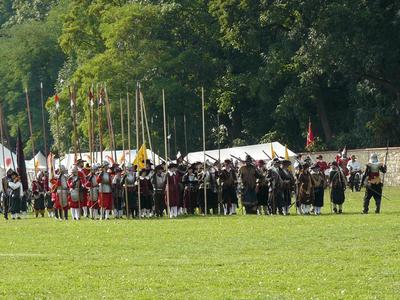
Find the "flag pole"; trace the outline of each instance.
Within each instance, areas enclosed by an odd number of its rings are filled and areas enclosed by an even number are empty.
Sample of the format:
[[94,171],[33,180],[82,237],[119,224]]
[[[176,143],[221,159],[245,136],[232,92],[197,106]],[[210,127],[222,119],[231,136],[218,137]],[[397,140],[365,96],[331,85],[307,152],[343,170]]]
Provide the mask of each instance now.
[[204,199],[205,215],[207,215],[207,199],[206,182],[205,183],[206,176],[205,178],[206,170],[206,157],[205,153],[206,149],[205,130],[205,105],[204,88],[203,86],[201,90],[202,94],[202,120],[203,140],[203,164],[204,180],[203,184],[204,188]]
[[127,122],[128,140],[128,150],[129,148],[128,158],[129,162],[132,162],[131,157],[131,134],[130,113],[130,103],[129,94],[128,85],[127,87],[126,99],[127,103]]
[[[45,120],[44,104],[43,87],[43,82],[40,83],[41,93],[41,109],[42,121],[42,125],[44,144],[44,149],[46,158],[48,155],[47,135],[46,131],[45,122]],[[46,160],[46,169],[48,169],[48,164],[47,159]]]
[[[140,86],[139,82],[137,82],[136,91],[136,97],[135,101],[136,111],[136,157],[138,157],[139,149],[140,130],[139,127],[139,104],[140,90]],[[141,217],[141,208],[140,181],[140,169],[139,165],[140,163],[141,162],[137,161],[138,181],[138,214],[140,219]]]
[[29,125],[31,141],[33,158],[34,169],[35,177],[36,179],[37,173],[36,165],[35,154],[34,139],[33,134],[32,121],[30,109],[30,104],[29,99],[28,90],[29,89],[25,88],[26,100],[27,109]]
[[[5,153],[4,144],[3,124],[3,119],[4,121],[3,115],[2,106],[0,102],[0,131],[1,137],[2,151],[3,163],[3,167],[6,173]],[[12,153],[11,154],[12,156]]]
[[166,181],[166,189],[167,207],[167,215],[169,218],[170,214],[170,202],[168,173],[168,155],[167,136],[166,116],[165,93],[164,88],[162,91],[163,115],[164,131],[164,145],[165,155],[165,159],[166,165],[165,163]]

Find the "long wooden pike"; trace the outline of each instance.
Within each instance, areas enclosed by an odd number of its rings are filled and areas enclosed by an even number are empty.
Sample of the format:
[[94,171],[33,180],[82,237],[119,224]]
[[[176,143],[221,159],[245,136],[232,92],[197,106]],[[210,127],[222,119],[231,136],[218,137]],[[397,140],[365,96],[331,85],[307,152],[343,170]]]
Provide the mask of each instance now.
[[[3,124],[3,120],[4,120],[3,116],[1,102],[0,105],[0,135],[2,147],[2,153],[3,167],[6,172],[6,168],[5,151],[4,141]],[[12,156],[12,153],[11,154]]]
[[145,122],[147,134],[149,146],[151,151],[152,151],[152,156],[153,162],[155,165],[155,153],[153,150],[152,146],[152,142],[150,132],[147,115],[146,108],[143,95],[141,92],[141,99],[144,116],[144,120]]
[[41,107],[42,125],[43,137],[44,145],[44,149],[46,160],[46,168],[48,171],[48,163],[47,159],[49,152],[48,154],[47,136],[46,128],[45,123],[45,114],[44,103],[43,88],[43,84],[41,81],[40,85],[41,93]]
[[165,92],[163,88],[162,93],[163,112],[164,138],[165,162],[167,163],[165,164],[166,180],[166,188],[167,208],[167,214],[169,218],[170,216],[170,204],[169,189],[168,170],[168,154],[167,135],[166,116],[165,94]]
[[[123,151],[122,158],[123,156],[123,161],[120,162],[124,164],[124,171],[126,171],[126,167],[125,150],[125,139],[124,122],[123,103],[123,101],[121,97],[120,98],[120,113],[121,125],[122,145]],[[127,220],[129,217],[129,212],[128,193],[126,183],[125,183],[123,187],[124,191],[125,199],[126,212]]]
[[[105,92],[106,110],[108,120],[109,128],[109,132],[111,141],[112,151],[114,154],[114,161],[117,161],[116,149],[115,138],[113,127],[113,124],[111,116],[111,110],[110,103],[108,95],[106,85],[105,88]],[[113,156],[112,154],[111,156]]]
[[131,125],[130,104],[129,91],[127,87],[126,102],[127,100],[127,122],[128,140],[128,147],[129,151],[128,155],[128,159],[130,163],[132,162],[131,157]]
[[34,140],[32,123],[32,119],[30,109],[30,104],[28,92],[28,88],[25,89],[26,101],[27,109],[29,125],[31,141],[32,149],[33,160],[35,177],[36,179],[37,173],[36,163],[35,154],[35,147]]
[[98,92],[98,127],[99,141],[100,159],[100,163],[103,163],[103,149],[102,126],[102,108],[104,104],[103,95],[103,90],[101,87],[100,92]]
[[88,97],[88,106],[89,112],[88,133],[89,149],[89,153],[91,161],[92,165],[93,163],[93,146],[92,129],[93,117],[92,113],[93,97],[92,88],[89,88]]
[[[203,166],[204,178],[205,180],[206,164],[206,145],[205,126],[205,102],[204,89],[202,86],[201,90],[202,110],[202,120],[203,140]],[[207,197],[206,184],[204,181],[204,200],[205,210],[204,214],[207,215]]]
[[[140,97],[140,86],[139,82],[137,82],[136,91],[136,117],[136,155],[138,158],[138,154],[140,147],[140,137],[139,118],[139,109],[140,105],[139,101]],[[138,214],[140,219],[141,217],[141,197],[140,193],[141,187],[140,182],[140,178],[138,178]],[[139,165],[139,161],[137,168],[139,172],[140,170]]]
[[74,156],[74,163],[76,163],[78,158],[77,157],[78,150],[77,145],[77,133],[76,114],[76,106],[74,94],[74,87],[73,85],[72,89],[70,85],[69,90],[70,102],[71,114],[73,126],[73,136]]

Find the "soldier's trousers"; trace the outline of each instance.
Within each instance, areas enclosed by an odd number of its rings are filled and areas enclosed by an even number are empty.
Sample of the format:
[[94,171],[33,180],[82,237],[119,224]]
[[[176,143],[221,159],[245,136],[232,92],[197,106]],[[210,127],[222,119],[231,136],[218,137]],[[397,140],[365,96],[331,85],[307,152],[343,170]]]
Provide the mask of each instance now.
[[364,201],[364,205],[363,210],[366,214],[369,210],[369,206],[370,200],[373,196],[376,204],[376,208],[375,212],[378,213],[380,212],[381,201],[382,197],[382,185],[380,184],[372,184],[369,189],[367,185],[365,192]]

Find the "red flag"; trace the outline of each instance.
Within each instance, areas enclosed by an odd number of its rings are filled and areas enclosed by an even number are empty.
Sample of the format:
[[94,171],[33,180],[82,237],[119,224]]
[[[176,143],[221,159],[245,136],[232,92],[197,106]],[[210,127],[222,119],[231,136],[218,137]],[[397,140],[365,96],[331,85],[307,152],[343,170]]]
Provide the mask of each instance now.
[[56,94],[54,97],[56,108],[57,110],[59,107],[59,96]]
[[306,147],[307,147],[311,146],[314,142],[314,136],[312,131],[311,122],[309,119],[309,123],[307,136]]

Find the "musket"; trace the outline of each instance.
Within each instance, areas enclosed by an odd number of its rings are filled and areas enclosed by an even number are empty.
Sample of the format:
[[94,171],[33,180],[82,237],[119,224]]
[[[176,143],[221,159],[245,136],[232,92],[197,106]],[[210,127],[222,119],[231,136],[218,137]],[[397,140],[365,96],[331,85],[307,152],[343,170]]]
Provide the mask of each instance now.
[[[386,168],[388,155],[389,145],[389,140],[387,140],[387,144],[385,158],[384,165]],[[383,172],[382,183],[382,187],[384,184],[386,171],[384,174]]]
[[231,154],[230,155],[231,157],[243,163],[244,162],[246,162],[240,158],[237,157]]
[[211,156],[206,153],[205,154],[206,156],[214,160],[214,161],[218,161],[218,159],[215,159],[215,158]]
[[370,190],[376,194],[377,195],[386,199],[387,200],[391,201],[392,200],[387,197],[383,195],[383,191],[382,193],[379,193],[374,189],[367,185],[366,187],[365,185],[365,188]]
[[268,158],[268,159],[272,160],[272,159],[263,149],[262,151]]

